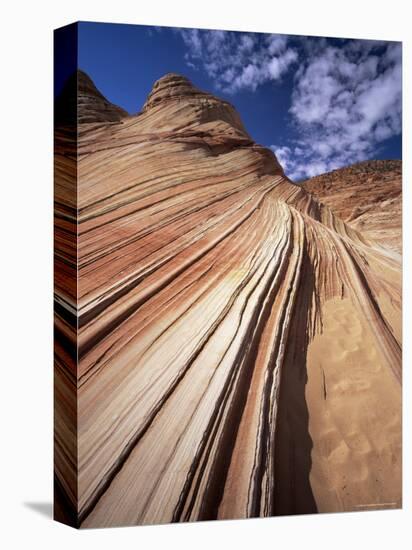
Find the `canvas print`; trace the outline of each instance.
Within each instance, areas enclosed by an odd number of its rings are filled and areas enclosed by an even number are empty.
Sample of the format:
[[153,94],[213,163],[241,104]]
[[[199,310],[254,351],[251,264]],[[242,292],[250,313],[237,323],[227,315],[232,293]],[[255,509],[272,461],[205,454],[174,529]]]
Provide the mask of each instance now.
[[402,114],[402,50],[400,42],[80,22],[55,30],[54,174],[55,178],[55,518],[76,527],[91,528],[401,508],[402,504],[401,424]]

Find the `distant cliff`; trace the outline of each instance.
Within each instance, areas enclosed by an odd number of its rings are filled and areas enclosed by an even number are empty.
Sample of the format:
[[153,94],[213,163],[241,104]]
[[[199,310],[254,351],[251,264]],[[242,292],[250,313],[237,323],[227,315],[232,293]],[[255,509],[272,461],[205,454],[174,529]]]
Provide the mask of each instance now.
[[312,178],[303,182],[305,189],[329,207],[345,221],[368,237],[400,252],[402,247],[402,160],[375,160],[363,162]]

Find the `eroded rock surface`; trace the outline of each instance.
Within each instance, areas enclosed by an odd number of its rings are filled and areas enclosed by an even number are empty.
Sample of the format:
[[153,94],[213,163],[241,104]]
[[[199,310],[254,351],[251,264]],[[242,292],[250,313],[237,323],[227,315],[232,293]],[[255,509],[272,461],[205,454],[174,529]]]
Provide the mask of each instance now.
[[[288,180],[272,152],[252,142],[233,106],[197,89],[185,78],[171,73],[157,81],[141,112],[112,123],[80,122],[78,145],[77,260],[62,235],[57,246],[62,266],[78,268],[77,293],[63,282],[57,285],[57,298],[64,311],[75,310],[78,320],[78,513],[81,526],[91,527],[367,509],[399,506],[401,501],[401,271],[399,255],[371,242],[359,226],[351,227],[303,188]],[[65,190],[71,155],[63,147],[57,148],[56,199],[62,234],[76,214]],[[58,323],[64,328],[64,313]]]
[[375,160],[363,162],[306,180],[303,185],[306,190],[328,206],[345,221],[373,240],[401,253],[402,245],[402,160]]

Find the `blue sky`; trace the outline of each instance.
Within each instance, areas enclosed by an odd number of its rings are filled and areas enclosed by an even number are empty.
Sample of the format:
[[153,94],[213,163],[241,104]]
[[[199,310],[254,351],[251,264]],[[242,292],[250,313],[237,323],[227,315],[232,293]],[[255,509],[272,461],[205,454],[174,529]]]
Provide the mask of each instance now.
[[393,42],[290,36],[286,35],[94,23],[80,23],[78,29],[78,66],[88,73],[102,93],[112,102],[135,114],[140,110],[155,81],[169,71],[184,74],[198,87],[230,101],[239,112],[248,131],[255,141],[273,149],[290,178],[299,180],[365,159],[382,158],[401,158],[402,141],[401,126],[401,43]]

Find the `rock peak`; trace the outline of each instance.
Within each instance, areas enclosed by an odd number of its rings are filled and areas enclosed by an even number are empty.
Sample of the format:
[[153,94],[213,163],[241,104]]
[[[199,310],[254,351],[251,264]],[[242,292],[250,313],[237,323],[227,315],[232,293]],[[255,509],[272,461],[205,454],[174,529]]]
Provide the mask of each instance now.
[[111,103],[98,89],[88,74],[78,68],[68,79],[62,91],[55,101],[55,119],[57,124],[67,124],[105,122],[117,122],[128,115],[126,111],[120,107]]
[[143,110],[146,110],[163,102],[175,99],[179,99],[199,96],[212,97],[211,94],[202,91],[195,87],[187,77],[176,73],[167,73],[156,81],[153,86],[144,105]]
[[215,96],[211,93],[199,89],[185,76],[175,73],[167,73],[155,82],[142,109],[143,113],[153,112],[155,117],[162,123],[167,122],[167,127],[182,127],[190,125],[202,125],[213,124],[203,128],[212,133],[220,133],[222,137],[225,133],[227,138],[232,139],[235,134],[243,140],[252,141],[244,127],[239,115],[233,106],[227,101]]
[[[89,75],[82,70],[78,68],[76,72],[73,76],[74,79],[76,77],[78,90],[87,93],[103,98],[103,95],[98,89]],[[103,99],[107,101],[106,98]]]
[[171,73],[167,73],[161,77],[155,82],[155,86],[158,84],[156,83],[165,82],[182,81],[189,82],[190,84],[190,80],[185,76],[178,73],[177,73],[169,72]]

